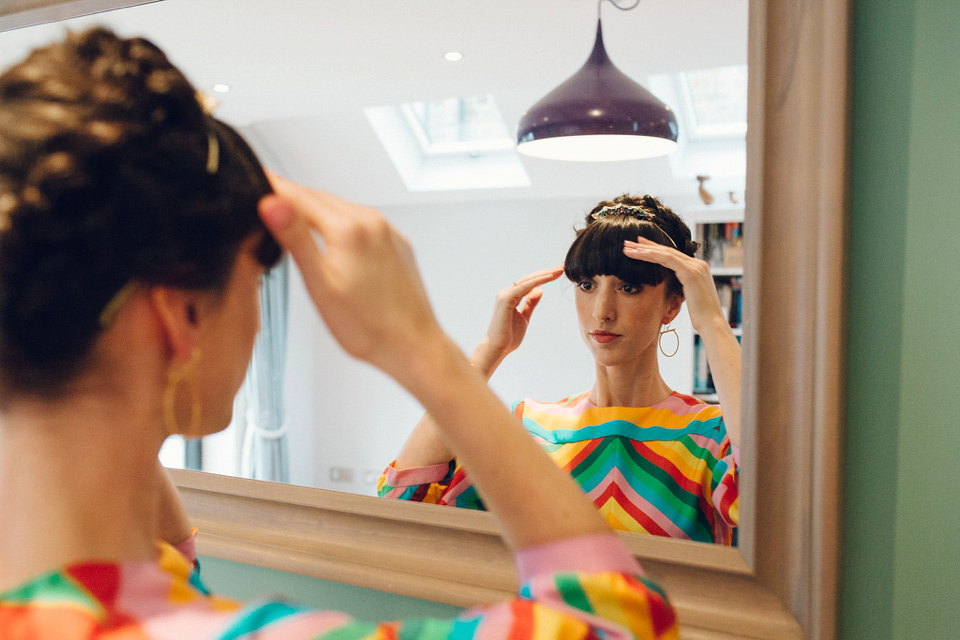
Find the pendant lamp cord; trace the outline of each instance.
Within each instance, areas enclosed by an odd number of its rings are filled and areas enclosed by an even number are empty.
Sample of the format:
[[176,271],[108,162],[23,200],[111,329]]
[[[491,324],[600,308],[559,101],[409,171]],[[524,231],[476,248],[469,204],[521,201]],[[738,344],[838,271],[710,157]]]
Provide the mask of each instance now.
[[[639,4],[640,0],[636,0],[632,5],[628,6],[620,6],[616,0],[607,0],[614,6],[620,10],[627,11],[636,8]],[[600,18],[600,8],[604,1],[605,0],[598,0],[598,21]]]

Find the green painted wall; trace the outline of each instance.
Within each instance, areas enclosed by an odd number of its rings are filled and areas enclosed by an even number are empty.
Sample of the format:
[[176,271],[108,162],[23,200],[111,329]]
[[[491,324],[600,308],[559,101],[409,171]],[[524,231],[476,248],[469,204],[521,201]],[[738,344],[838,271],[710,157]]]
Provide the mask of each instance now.
[[413,617],[453,617],[463,609],[457,607],[385,592],[311,578],[297,574],[271,570],[209,557],[200,557],[204,581],[213,593],[246,601],[266,597],[278,597],[295,603],[320,609],[344,611],[359,619],[369,621],[394,620]]
[[841,626],[843,639],[916,639],[960,638],[960,449],[960,388],[960,64],[960,2],[953,0],[856,0],[854,34],[850,302],[845,526]]

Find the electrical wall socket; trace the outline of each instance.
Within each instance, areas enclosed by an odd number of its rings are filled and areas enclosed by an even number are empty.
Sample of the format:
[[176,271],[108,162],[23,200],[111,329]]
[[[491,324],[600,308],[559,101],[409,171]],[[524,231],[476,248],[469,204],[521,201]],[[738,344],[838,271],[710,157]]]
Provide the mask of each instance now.
[[354,471],[352,468],[342,467],[331,467],[329,472],[330,480],[334,482],[350,483],[354,481]]

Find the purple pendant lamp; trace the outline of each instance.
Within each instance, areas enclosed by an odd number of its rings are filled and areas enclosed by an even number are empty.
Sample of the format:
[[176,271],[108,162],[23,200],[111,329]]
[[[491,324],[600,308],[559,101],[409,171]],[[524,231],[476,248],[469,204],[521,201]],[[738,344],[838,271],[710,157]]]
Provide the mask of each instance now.
[[599,17],[596,41],[591,55],[581,69],[522,114],[518,127],[518,151],[532,157],[578,161],[607,161],[641,159],[664,155],[677,148],[678,125],[673,111],[647,90],[616,68],[605,51]]

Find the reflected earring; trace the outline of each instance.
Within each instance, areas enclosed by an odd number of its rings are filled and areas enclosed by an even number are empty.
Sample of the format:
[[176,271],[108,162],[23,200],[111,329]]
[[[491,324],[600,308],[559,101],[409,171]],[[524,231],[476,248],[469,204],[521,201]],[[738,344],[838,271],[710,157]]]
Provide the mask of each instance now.
[[[192,350],[190,360],[182,364],[178,365],[171,363],[167,373],[167,383],[163,398],[163,418],[168,435],[182,435],[188,437],[199,434],[202,405],[199,390],[196,368],[201,355],[201,349],[195,346]],[[190,396],[190,420],[186,430],[180,430],[175,409],[177,389],[181,382],[186,382]]]
[[[659,348],[662,354],[667,357],[673,357],[679,350],[680,344],[680,340],[675,328],[671,328],[660,332],[658,343]],[[669,353],[663,348],[663,336],[672,333],[676,342],[674,349]]]

